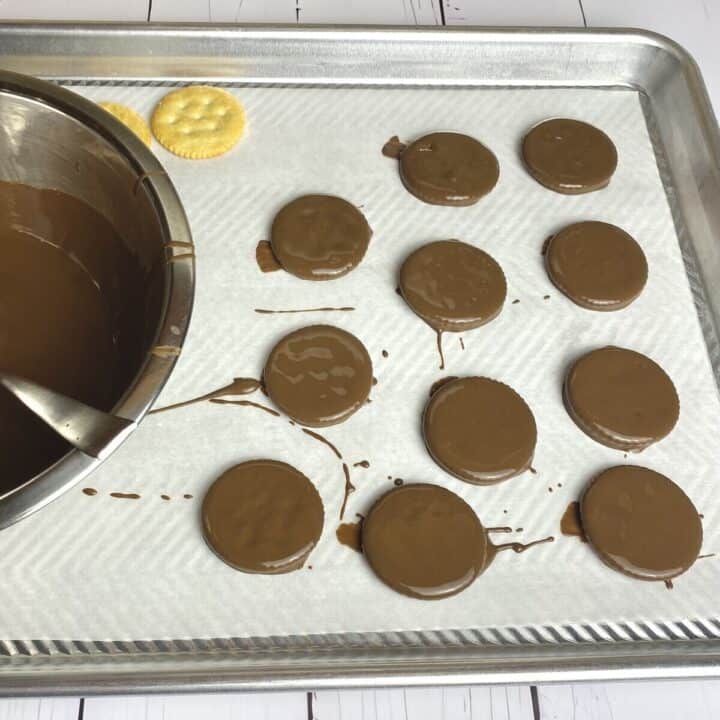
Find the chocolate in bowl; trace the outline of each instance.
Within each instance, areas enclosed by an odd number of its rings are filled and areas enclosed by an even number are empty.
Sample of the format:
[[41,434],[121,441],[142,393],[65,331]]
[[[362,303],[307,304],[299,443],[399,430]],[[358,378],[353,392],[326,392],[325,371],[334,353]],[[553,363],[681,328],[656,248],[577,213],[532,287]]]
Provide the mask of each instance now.
[[[0,240],[3,258],[0,268],[0,367],[99,408],[139,422],[169,377],[182,344],[191,312],[194,284],[192,243],[186,217],[174,189],[158,161],[125,126],[91,102],[67,90],[22,75],[0,72],[0,113],[5,120],[0,127]],[[5,390],[0,390],[0,419],[4,429],[0,442],[0,527],[14,523],[62,494],[101,463],[66,445]]]

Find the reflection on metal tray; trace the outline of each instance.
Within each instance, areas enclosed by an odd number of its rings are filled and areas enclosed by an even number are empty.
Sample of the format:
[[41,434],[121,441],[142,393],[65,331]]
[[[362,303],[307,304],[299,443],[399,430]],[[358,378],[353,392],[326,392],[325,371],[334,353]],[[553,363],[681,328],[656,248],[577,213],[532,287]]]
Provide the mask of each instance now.
[[[720,356],[717,334],[720,312],[720,137],[705,90],[694,62],[676,45],[660,37],[637,31],[412,29],[303,29],[165,26],[58,26],[14,25],[0,28],[0,62],[5,69],[31,73],[61,82],[138,83],[142,84],[203,81],[238,84],[283,84],[526,87],[631,87],[640,91],[675,220],[709,351],[717,376]],[[0,693],[28,694],[229,689],[512,682],[652,677],[682,677],[720,674],[720,619],[686,619],[679,622],[576,624],[461,631],[144,641],[0,640]]]

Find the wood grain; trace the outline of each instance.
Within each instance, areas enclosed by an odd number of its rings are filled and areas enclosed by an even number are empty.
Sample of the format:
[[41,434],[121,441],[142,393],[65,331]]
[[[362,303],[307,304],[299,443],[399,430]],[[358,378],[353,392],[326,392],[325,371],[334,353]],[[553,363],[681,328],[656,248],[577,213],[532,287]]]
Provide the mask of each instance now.
[[[83,720],[200,720],[208,717],[214,720],[266,720],[270,718],[281,718],[285,720],[308,720],[306,693],[302,692],[284,693],[255,693],[204,695],[89,698],[85,700]],[[1,713],[0,720],[5,720]]]
[[706,680],[702,681],[677,681],[634,683],[599,683],[547,686],[538,688],[539,701],[542,720],[638,720],[642,718],[652,718],[652,720],[707,719],[720,717],[720,681]]
[[0,699],[0,720],[77,720],[79,711],[79,700],[75,698],[24,698],[22,699]]
[[151,17],[152,21],[166,21],[286,23],[330,23],[339,24],[348,23],[415,25],[421,24],[434,25],[441,24],[440,0],[274,0],[270,2],[262,0],[174,0],[153,0]]
[[28,19],[57,20],[79,20],[128,21],[138,22],[147,20],[149,7],[149,0],[124,0],[120,3],[116,0],[1,0],[0,5],[0,20]]
[[464,0],[444,0],[444,14],[448,25],[523,26],[583,26],[583,21],[578,0],[545,0],[541,2],[534,0],[484,0],[480,1]]
[[312,694],[312,719],[317,720],[406,720],[483,720],[491,718],[495,720],[533,720],[531,699],[529,688],[525,686],[511,687],[486,687],[410,688],[402,690],[359,690],[323,691]]

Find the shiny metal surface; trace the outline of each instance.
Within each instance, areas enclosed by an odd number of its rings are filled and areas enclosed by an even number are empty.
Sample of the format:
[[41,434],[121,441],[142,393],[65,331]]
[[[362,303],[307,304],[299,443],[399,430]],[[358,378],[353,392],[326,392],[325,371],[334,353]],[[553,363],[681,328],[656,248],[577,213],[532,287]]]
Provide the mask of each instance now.
[[108,457],[126,438],[136,428],[136,423],[101,411],[24,378],[5,372],[0,372],[0,384],[5,388],[70,444],[89,456],[101,459]]
[[[189,227],[181,205],[173,187],[156,158],[132,132],[99,107],[69,91],[47,82],[2,70],[0,76],[0,179],[55,189],[77,197],[104,215],[146,270],[143,292],[147,300],[145,317],[139,317],[137,330],[145,339],[145,357],[128,388],[112,412],[134,423],[139,422],[162,388],[172,370],[189,324],[194,288],[194,266],[191,258],[166,262],[176,251],[165,246],[171,241],[191,242]],[[74,449],[30,481],[0,496],[0,529],[24,518],[63,494],[102,462]],[[154,346],[178,347],[177,352],[153,354]],[[21,62],[17,69],[27,70]]]
[[[720,297],[720,136],[696,63],[680,47],[661,37],[640,31],[456,29],[281,28],[161,26],[22,26],[0,28],[0,64],[69,83],[77,81],[114,84],[187,82],[352,85],[455,85],[485,87],[522,86],[630,87],[641,92],[660,167],[675,216],[689,277],[717,376],[720,369],[720,346],[717,339]],[[274,637],[192,639],[0,640],[0,693],[21,694],[225,690],[570,681],[631,678],[720,676],[720,612],[714,618],[680,618],[658,622],[609,621],[605,623],[483,628],[471,630]]]

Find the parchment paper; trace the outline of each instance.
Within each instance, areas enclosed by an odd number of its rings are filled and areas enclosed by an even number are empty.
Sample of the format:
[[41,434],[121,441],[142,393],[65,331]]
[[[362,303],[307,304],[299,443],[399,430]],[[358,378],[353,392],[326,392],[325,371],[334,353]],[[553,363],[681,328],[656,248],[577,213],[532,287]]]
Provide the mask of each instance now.
[[[176,158],[154,143],[186,206],[197,248],[197,296],[188,342],[159,405],[177,402],[216,389],[238,376],[259,376],[268,350],[285,332],[315,322],[333,323],[356,334],[369,350],[378,382],[369,404],[345,423],[324,431],[351,464],[367,458],[371,467],[352,469],[357,491],[350,499],[347,516],[365,512],[377,496],[392,486],[389,476],[444,485],[468,500],[485,525],[523,527],[512,539],[529,540],[553,534],[557,540],[518,556],[505,552],[466,592],[449,599],[429,603],[400,596],[376,580],[361,555],[337,543],[335,535],[343,486],[341,465],[328,449],[286,422],[251,408],[202,404],[147,418],[136,433],[93,476],[45,510],[0,533],[0,636],[5,638],[126,639],[233,637],[334,632],[458,628],[627,620],[671,620],[714,616],[720,604],[720,557],[701,560],[668,591],[662,584],[632,580],[606,568],[581,541],[559,535],[560,515],[595,473],[615,463],[637,462],[669,475],[686,490],[704,516],[704,552],[719,551],[718,448],[720,404],[672,221],[637,94],[631,91],[543,90],[239,88],[232,90],[246,106],[249,128],[241,144],[223,158],[195,162]],[[260,456],[293,463],[316,483],[327,511],[324,534],[305,569],[280,577],[249,576],[225,566],[204,544],[199,523],[200,502],[208,485],[231,464]],[[431,384],[444,374],[482,374],[510,383],[529,403],[538,424],[537,470],[493,487],[474,487],[447,475],[434,464],[422,445],[418,421]],[[561,380],[567,364],[584,351],[613,343],[647,353],[673,377],[681,400],[681,417],[672,435],[639,456],[628,458],[589,439],[569,420],[561,401]],[[408,252],[425,242],[454,237],[480,246],[497,258],[508,278],[508,303],[499,318],[486,327],[462,334],[465,351],[454,334],[445,335],[446,373],[439,371],[433,332],[410,311],[395,292],[397,269]],[[375,232],[366,258],[353,273],[337,281],[310,284],[283,273],[261,274],[253,258],[257,241],[267,238],[273,215],[288,200],[305,193],[335,193],[361,206]],[[553,288],[544,271],[540,250],[546,237],[570,222],[596,218],[620,225],[640,241],[649,261],[649,283],[639,300],[626,310],[605,314],[579,309]],[[394,133],[407,140],[440,128],[475,135],[497,154],[502,172],[496,189],[472,208],[426,206],[404,191],[395,162],[380,155],[382,144]],[[554,194],[530,179],[519,160],[519,145],[525,131],[537,121],[556,115],[585,119],[606,131],[618,147],[619,165],[610,187],[602,191],[576,197]],[[126,102],[146,116],[168,87],[75,87],[90,99]],[[355,312],[311,315],[257,315],[252,309],[334,306],[356,306]],[[112,491],[140,493],[137,501],[110,498]],[[93,498],[80,492],[84,485],[99,490]]]

